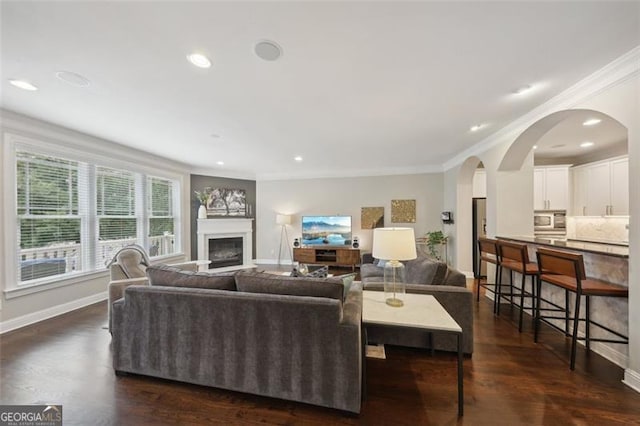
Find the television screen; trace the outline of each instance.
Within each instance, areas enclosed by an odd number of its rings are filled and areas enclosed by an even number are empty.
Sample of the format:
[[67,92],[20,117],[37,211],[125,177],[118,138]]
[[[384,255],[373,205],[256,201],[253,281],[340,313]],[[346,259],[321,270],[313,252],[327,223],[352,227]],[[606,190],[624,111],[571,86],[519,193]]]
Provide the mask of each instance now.
[[351,216],[302,216],[302,245],[331,245],[336,246],[351,245]]

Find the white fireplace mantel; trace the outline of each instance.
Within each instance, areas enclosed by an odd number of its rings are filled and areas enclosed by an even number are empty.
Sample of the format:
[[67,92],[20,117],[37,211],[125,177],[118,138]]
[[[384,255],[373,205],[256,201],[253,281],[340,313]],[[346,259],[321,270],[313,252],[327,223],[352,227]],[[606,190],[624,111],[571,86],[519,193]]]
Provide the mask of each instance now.
[[209,260],[209,239],[242,237],[243,241],[243,265],[234,267],[216,268],[215,271],[230,270],[255,267],[252,260],[252,223],[253,219],[247,218],[237,218],[232,219],[197,219],[197,246],[198,260],[203,261]]

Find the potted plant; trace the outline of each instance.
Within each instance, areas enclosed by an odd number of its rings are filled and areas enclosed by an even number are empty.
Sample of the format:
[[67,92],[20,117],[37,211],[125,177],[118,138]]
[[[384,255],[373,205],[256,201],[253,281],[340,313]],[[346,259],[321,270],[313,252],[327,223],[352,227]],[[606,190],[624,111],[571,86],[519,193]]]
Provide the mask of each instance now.
[[207,218],[207,215],[206,204],[209,198],[209,193],[207,190],[199,191],[195,190],[197,191],[194,191],[196,198],[200,203],[200,205],[198,211],[198,217],[199,219],[203,219]]
[[430,231],[425,234],[424,241],[427,246],[429,256],[430,256],[438,260],[442,261],[441,254],[439,250],[440,247],[447,242],[447,236],[441,231]]

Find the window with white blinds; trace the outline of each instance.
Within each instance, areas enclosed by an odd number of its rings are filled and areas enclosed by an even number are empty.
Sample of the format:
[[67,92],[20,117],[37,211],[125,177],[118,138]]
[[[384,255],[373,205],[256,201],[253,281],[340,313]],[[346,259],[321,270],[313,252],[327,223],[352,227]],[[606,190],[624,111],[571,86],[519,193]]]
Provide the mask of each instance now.
[[178,185],[176,180],[150,176],[137,172],[70,160],[31,151],[16,150],[16,200],[18,225],[18,284],[32,284],[35,280],[62,275],[104,269],[119,249],[130,244],[138,244],[146,248],[152,257],[171,254],[178,251],[175,230],[179,228],[174,210],[179,205],[176,198]]
[[17,204],[19,260],[18,268],[20,281],[26,282],[48,276],[62,274],[76,270],[82,270],[81,257],[83,242],[81,237],[80,190],[87,187],[80,177],[81,163],[53,157],[23,152],[16,152]]
[[96,265],[102,263],[106,266],[116,252],[123,247],[137,242],[137,226],[135,181],[134,174],[130,172],[103,167],[97,167],[96,174],[96,208],[98,223],[98,243],[96,253]]
[[148,198],[147,203],[148,209],[147,213],[150,245],[150,255],[160,252],[169,253],[173,253],[175,244],[175,235],[174,231],[175,219],[173,212],[173,182],[169,180],[153,177],[147,177],[147,190]]

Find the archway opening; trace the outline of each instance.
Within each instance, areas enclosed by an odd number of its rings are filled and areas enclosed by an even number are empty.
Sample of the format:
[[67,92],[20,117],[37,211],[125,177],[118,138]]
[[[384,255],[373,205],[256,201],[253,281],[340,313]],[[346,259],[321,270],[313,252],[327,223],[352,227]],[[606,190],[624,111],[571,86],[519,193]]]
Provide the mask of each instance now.
[[474,268],[473,255],[476,243],[473,239],[474,235],[473,210],[473,205],[474,191],[484,188],[486,194],[486,175],[476,173],[481,165],[481,170],[484,170],[484,166],[480,158],[476,156],[471,156],[464,161],[459,170],[457,177],[457,186],[458,194],[456,202],[457,221],[455,246],[456,254],[456,265],[459,270],[467,274],[468,276],[473,275]]

